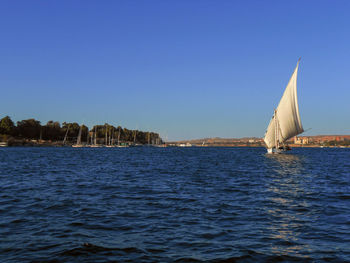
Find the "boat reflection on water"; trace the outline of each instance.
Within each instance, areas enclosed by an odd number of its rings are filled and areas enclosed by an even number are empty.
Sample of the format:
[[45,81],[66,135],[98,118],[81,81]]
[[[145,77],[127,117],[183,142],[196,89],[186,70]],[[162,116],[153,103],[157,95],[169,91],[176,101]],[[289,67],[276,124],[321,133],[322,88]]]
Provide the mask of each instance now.
[[304,157],[291,154],[283,154],[279,155],[266,155],[268,165],[272,170],[269,176],[270,181],[266,190],[266,195],[268,204],[265,209],[271,221],[267,228],[269,239],[273,240],[270,249],[274,255],[294,255],[298,257],[303,257],[307,258],[310,251],[309,245],[303,241],[303,229],[309,222],[315,220],[309,211],[312,207],[310,203],[304,198],[308,191],[304,183],[306,174],[303,168]]
[[296,175],[300,175],[303,169],[303,157],[302,157],[298,155],[290,154],[286,154],[270,155],[266,154],[265,156],[269,162],[268,165],[271,168],[278,174],[283,175],[292,175],[293,178]]

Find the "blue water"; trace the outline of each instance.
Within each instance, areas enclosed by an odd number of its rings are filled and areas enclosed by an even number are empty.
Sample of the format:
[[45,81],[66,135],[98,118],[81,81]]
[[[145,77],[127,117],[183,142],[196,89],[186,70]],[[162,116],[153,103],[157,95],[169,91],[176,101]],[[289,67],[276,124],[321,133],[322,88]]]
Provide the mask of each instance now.
[[0,262],[208,262],[350,262],[350,149],[296,149],[285,155],[266,156],[264,148],[143,148],[0,148]]

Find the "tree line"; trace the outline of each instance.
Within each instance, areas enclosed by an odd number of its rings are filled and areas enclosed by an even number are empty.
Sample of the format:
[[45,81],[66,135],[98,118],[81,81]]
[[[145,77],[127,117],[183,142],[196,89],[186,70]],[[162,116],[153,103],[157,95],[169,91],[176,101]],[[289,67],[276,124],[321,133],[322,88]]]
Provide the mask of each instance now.
[[81,138],[82,142],[91,142],[96,136],[97,143],[106,143],[112,139],[115,143],[119,137],[119,142],[132,142],[140,144],[147,144],[149,143],[154,144],[162,142],[158,133],[141,131],[137,130],[132,130],[118,126],[116,127],[107,123],[100,125],[94,125],[90,131],[87,126],[79,124],[75,122],[73,123],[63,122],[61,126],[60,122],[50,120],[45,125],[41,125],[40,121],[33,119],[28,119],[19,121],[15,124],[8,115],[0,119],[0,135],[17,138],[35,140],[58,141],[63,141],[66,136],[67,142],[75,143],[81,127]]

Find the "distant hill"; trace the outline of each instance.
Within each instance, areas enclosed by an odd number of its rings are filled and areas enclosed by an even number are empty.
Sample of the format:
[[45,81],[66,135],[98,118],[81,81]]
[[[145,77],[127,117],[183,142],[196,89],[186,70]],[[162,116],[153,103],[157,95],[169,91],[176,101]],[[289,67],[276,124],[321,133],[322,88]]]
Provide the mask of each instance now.
[[[266,146],[262,138],[254,137],[232,138],[223,138],[216,137],[212,138],[206,138],[168,142],[168,144],[172,144],[176,145],[183,144],[190,144],[196,146]],[[298,140],[295,140],[295,137],[294,137],[287,141],[287,143],[295,146],[302,145],[310,145],[308,146],[317,145],[322,145],[331,143],[331,145],[344,144],[350,144],[350,135],[315,135],[313,136],[298,136]]]
[[184,144],[190,144],[196,146],[263,146],[264,144],[263,140],[264,139],[255,137],[233,138],[222,138],[216,137],[214,138],[205,138],[189,140],[185,140],[173,142],[169,142],[169,144],[177,144],[175,145]]

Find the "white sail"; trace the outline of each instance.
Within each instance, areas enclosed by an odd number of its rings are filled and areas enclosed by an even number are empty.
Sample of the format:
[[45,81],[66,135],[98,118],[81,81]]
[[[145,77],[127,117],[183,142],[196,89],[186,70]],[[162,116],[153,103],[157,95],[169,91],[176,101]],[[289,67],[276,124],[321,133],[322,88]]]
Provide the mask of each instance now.
[[276,144],[283,143],[287,140],[303,132],[304,131],[301,122],[299,112],[297,97],[297,76],[299,61],[291,77],[282,97],[273,117],[270,122],[267,129],[264,140],[268,148],[276,147]]
[[81,140],[82,130],[82,126],[81,124],[79,131],[77,139],[77,145],[81,145]]

